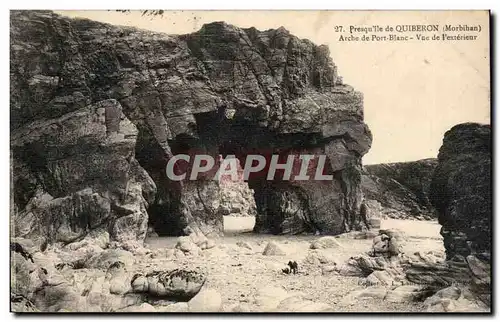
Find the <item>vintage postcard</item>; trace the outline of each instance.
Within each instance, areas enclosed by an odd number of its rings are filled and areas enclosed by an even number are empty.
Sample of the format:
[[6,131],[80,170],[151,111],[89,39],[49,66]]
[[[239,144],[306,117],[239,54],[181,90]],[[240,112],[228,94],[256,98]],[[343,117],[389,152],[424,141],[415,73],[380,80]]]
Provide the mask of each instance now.
[[367,312],[442,312],[491,313],[491,274],[492,226],[490,92],[490,11],[179,11],[157,10],[47,11],[16,10],[10,12],[10,218],[11,312],[234,312]]

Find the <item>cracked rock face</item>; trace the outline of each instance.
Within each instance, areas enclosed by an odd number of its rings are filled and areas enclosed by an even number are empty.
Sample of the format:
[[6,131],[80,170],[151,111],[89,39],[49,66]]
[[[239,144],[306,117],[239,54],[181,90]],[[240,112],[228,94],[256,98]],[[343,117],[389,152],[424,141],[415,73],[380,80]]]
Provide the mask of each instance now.
[[456,255],[467,256],[472,253],[486,261],[490,262],[491,244],[492,208],[491,193],[491,129],[489,125],[482,125],[474,123],[463,123],[455,126],[446,132],[438,156],[438,165],[434,174],[431,186],[431,200],[439,214],[438,221],[442,225],[441,234],[444,239],[447,258],[451,259]]
[[362,189],[367,202],[368,207],[378,203],[382,206],[381,209],[377,209],[381,215],[392,218],[401,219],[413,219],[426,220],[436,218],[435,210],[429,199],[430,189],[433,174],[437,164],[437,159],[425,159],[417,161],[369,165],[363,167],[365,171],[362,177]]
[[220,22],[205,25],[197,32],[186,35],[169,35],[124,27],[119,27],[83,19],[70,19],[45,11],[11,11],[11,137],[16,235],[42,240],[67,243],[77,240],[98,227],[106,229],[112,239],[132,249],[140,246],[146,233],[148,221],[159,235],[179,235],[199,231],[207,235],[221,233],[222,225],[219,184],[207,176],[191,182],[173,182],[166,177],[165,166],[172,155],[200,153],[216,156],[234,154],[243,165],[247,154],[263,152],[284,155],[292,153],[325,154],[327,158],[326,174],[332,174],[335,180],[321,184],[305,181],[268,181],[263,178],[252,178],[248,185],[256,192],[256,232],[291,233],[314,231],[334,234],[365,227],[360,214],[361,193],[360,184],[361,158],[371,147],[371,134],[363,119],[362,95],[342,82],[326,48],[295,37],[283,28],[261,31],[254,28],[242,29]]
[[13,132],[11,138],[11,144],[14,160],[14,194],[18,212],[15,218],[14,231],[15,235],[40,241],[70,243],[84,237],[90,232],[98,228],[107,227],[112,234],[113,239],[125,244],[143,240],[146,232],[148,217],[146,209],[153,200],[156,189],[155,184],[133,156],[137,135],[137,128],[122,114],[120,104],[115,100],[104,100],[53,119],[35,121]]

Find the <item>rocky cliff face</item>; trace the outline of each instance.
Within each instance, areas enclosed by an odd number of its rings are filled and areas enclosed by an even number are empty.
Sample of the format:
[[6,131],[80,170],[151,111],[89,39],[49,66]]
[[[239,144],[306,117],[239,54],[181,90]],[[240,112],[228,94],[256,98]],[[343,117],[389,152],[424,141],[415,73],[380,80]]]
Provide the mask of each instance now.
[[157,186],[133,156],[137,137],[137,129],[122,113],[120,104],[114,100],[105,100],[59,117],[45,120],[37,120],[12,132],[11,141],[14,157],[14,197],[17,213],[14,218],[14,235],[38,239],[40,243],[46,242],[57,242],[70,243],[84,237],[88,233],[95,229],[105,227],[118,242],[131,243],[130,247],[135,248],[134,242],[144,240],[148,220],[147,209],[153,202]]
[[206,235],[219,233],[222,228],[219,184],[207,177],[181,183],[170,181],[165,174],[166,162],[176,153],[202,153],[215,156],[235,154],[243,165],[247,154],[262,151],[285,155],[295,152],[327,155],[327,174],[334,174],[334,180],[322,185],[304,181],[268,181],[263,178],[250,179],[249,185],[255,192],[257,211],[256,232],[291,233],[314,230],[334,234],[363,227],[364,223],[360,215],[361,191],[360,184],[361,158],[371,146],[371,135],[363,120],[362,94],[343,84],[329,55],[328,48],[295,37],[283,28],[272,30],[242,29],[220,22],[205,25],[196,33],[178,36],[114,26],[84,19],[70,19],[45,11],[11,11],[10,57],[11,145],[13,154],[15,235],[54,242],[71,242],[100,227],[110,232],[113,239],[124,244],[142,243],[149,222],[160,235],[178,235],[199,229]]
[[433,174],[437,164],[437,159],[424,159],[419,161],[369,165],[364,167],[365,172],[362,178],[362,189],[365,197],[368,203],[377,203],[381,206],[380,210],[382,215],[387,217],[399,219],[414,219],[427,220],[436,218],[435,210],[429,199],[430,186]]
[[492,208],[491,191],[491,129],[489,125],[483,125],[472,123],[458,124],[446,132],[438,156],[438,164],[431,185],[431,200],[439,214],[439,222],[442,226],[441,232],[446,250],[447,258],[452,258],[456,255],[466,256],[472,253],[485,260],[490,261],[491,243]]

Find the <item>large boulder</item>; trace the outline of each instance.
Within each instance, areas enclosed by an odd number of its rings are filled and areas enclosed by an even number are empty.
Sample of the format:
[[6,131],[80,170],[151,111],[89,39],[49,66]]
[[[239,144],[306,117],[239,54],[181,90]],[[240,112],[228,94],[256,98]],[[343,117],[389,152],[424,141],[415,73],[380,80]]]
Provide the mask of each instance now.
[[206,279],[205,275],[199,272],[191,270],[176,269],[169,271],[156,271],[146,274],[137,273],[131,280],[132,291],[138,293],[146,293],[156,297],[170,298],[175,299],[191,299],[198,293],[204,284]]
[[451,259],[456,255],[467,256],[472,253],[477,254],[485,260],[490,261],[492,220],[491,179],[491,129],[489,125],[483,125],[472,123],[463,123],[455,126],[445,133],[438,157],[438,165],[435,171],[431,187],[431,199],[439,214],[439,222],[442,226],[441,233],[443,237],[447,258]]
[[396,256],[403,253],[403,246],[406,240],[406,238],[403,232],[397,229],[381,229],[378,236],[373,239],[373,245],[370,254],[374,256],[380,256],[378,255],[387,256]]
[[310,250],[304,259],[304,263],[313,265],[326,264],[330,264],[334,267],[337,263],[337,258],[335,257],[335,253],[331,249],[327,249],[321,250],[317,249],[319,250]]
[[182,251],[186,253],[192,252],[196,252],[199,248],[195,242],[194,242],[190,236],[182,236],[180,237],[179,237],[175,246],[176,249],[180,249]]
[[[166,177],[165,169],[168,161],[175,154],[235,155],[243,165],[249,154],[278,154],[283,158],[291,154],[326,155],[325,174],[334,178],[321,183],[300,180],[282,181],[279,175],[272,182],[261,176],[249,177],[249,185],[255,192],[257,213],[255,231],[290,234],[306,231],[336,234],[367,226],[360,214],[361,194],[361,159],[371,146],[371,134],[363,119],[363,95],[342,82],[326,46],[320,46],[292,35],[283,28],[259,31],[254,28],[243,29],[220,22],[206,24],[197,32],[186,35],[168,35],[81,19],[72,19],[46,11],[12,11],[10,16],[11,144],[13,151],[15,234],[36,239],[47,236],[50,242],[71,243],[97,228],[106,226],[112,239],[132,251],[140,247],[146,234],[148,221],[159,235],[185,235],[189,228],[198,228],[207,237],[221,233],[223,225],[220,186],[212,180],[215,171],[209,171],[195,181],[173,181]],[[190,174],[192,163],[178,166]]]

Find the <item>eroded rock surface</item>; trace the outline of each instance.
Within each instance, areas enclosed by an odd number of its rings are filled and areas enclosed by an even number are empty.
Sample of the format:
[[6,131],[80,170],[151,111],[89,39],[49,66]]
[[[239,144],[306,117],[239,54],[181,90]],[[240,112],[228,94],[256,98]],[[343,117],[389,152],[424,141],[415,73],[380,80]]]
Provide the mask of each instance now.
[[432,200],[439,214],[439,222],[442,226],[441,232],[446,250],[447,258],[451,259],[456,255],[467,256],[472,253],[490,263],[492,218],[491,181],[491,129],[489,125],[483,125],[472,123],[463,123],[455,126],[446,132],[438,156],[438,164],[431,184]]
[[439,312],[488,312],[491,301],[491,265],[470,254],[467,258],[459,255],[447,260],[442,252],[429,251],[425,252],[418,251],[411,254],[404,252],[407,243],[411,243],[412,239],[405,236],[402,232],[395,229],[379,230],[379,235],[373,239],[373,245],[370,251],[350,258],[341,265],[335,265],[328,275],[334,273],[344,276],[355,276],[360,277],[360,284],[367,288],[352,291],[342,301],[346,303],[354,303],[366,299],[377,299],[393,303],[424,303],[426,311]]
[[199,272],[195,271],[175,270],[171,271],[156,271],[145,275],[141,274],[137,274],[131,279],[132,291],[139,293],[147,293],[154,296],[161,297],[187,299],[191,298],[198,293],[205,282],[206,276]]
[[229,181],[221,183],[221,210],[223,215],[238,216],[256,216],[256,208],[254,194],[253,190],[249,188],[247,183],[242,180],[238,181]]
[[[342,82],[326,48],[295,37],[283,28],[261,31],[254,28],[242,29],[220,22],[206,24],[197,32],[186,35],[169,35],[131,28],[114,26],[84,19],[71,19],[46,11],[12,11],[11,16],[11,91],[11,142],[13,154],[15,225],[16,235],[30,237],[40,244],[45,236],[52,242],[68,243],[83,237],[98,227],[107,227],[112,239],[130,250],[140,248],[149,223],[159,235],[183,235],[196,228],[208,236],[222,232],[222,213],[219,184],[211,180],[213,173],[207,173],[196,181],[175,182],[166,178],[165,169],[168,160],[175,154],[235,155],[243,165],[247,155],[252,153],[289,155],[294,153],[327,154],[325,174],[333,174],[334,180],[320,185],[302,181],[269,181],[257,176],[249,179],[250,188],[255,190],[257,213],[255,231],[282,234],[318,231],[331,235],[362,228],[366,223],[360,218],[361,190],[360,186],[361,158],[371,146],[371,135],[363,120],[362,94]],[[183,169],[190,172],[191,164]]]
[[44,242],[54,243],[61,242],[66,244],[83,238],[90,232],[99,228],[106,227],[114,240],[126,244],[142,243],[146,233],[148,217],[147,208],[153,201],[156,190],[155,184],[134,157],[137,134],[137,129],[124,115],[120,104],[115,100],[110,99],[86,106],[57,118],[45,120],[37,120],[12,132],[11,145],[14,157],[14,194],[18,211],[14,218],[14,235],[33,239],[40,244]]
[[437,165],[437,159],[424,159],[419,161],[368,165],[364,166],[364,173],[362,177],[362,188],[366,201],[368,212],[379,212],[382,217],[401,219],[411,219],[426,220],[433,219],[437,217],[435,210],[429,199],[431,182],[434,171]]
[[[165,300],[168,304],[175,300],[186,301],[194,297],[202,288],[207,276],[195,268],[171,268],[177,266],[166,259],[154,269],[149,268],[151,260],[149,254],[134,254],[121,249],[109,249],[97,251],[94,255],[84,254],[82,258],[76,259],[81,254],[67,247],[61,248],[51,246],[44,251],[22,247],[13,247],[11,253],[13,273],[11,277],[11,307],[14,312],[116,312],[123,311],[130,312],[152,310],[156,307],[160,307],[159,300]],[[29,254],[30,257],[22,255]]]
[[[165,174],[167,162],[176,154],[205,154],[215,157],[233,155],[244,165],[249,154],[289,156],[303,154],[327,156],[323,174],[333,176],[333,180],[320,182],[283,180],[279,171],[273,182],[259,175],[249,177],[248,186],[255,196],[256,220],[255,231],[279,234],[298,234],[304,232],[335,234],[366,228],[366,222],[361,213],[361,158],[371,147],[371,134],[363,119],[362,94],[342,82],[326,48],[295,37],[283,28],[261,32],[253,28],[243,29],[220,22],[206,24],[197,32],[187,35],[168,35],[81,19],[71,19],[46,11],[11,11],[10,75],[12,174],[12,229],[15,239],[11,247],[13,273],[11,302],[15,310],[57,312],[147,312],[165,309],[173,303],[156,304],[151,298],[194,297],[203,287],[206,275],[174,266],[203,256],[230,259],[211,239],[222,232],[223,217],[229,204],[231,213],[253,212],[253,205],[237,209],[239,203],[224,197],[212,170],[194,180],[172,181]],[[152,252],[142,244],[149,229],[160,235],[186,235],[176,249]],[[282,304],[288,310],[305,311],[329,309],[324,303],[292,301]],[[206,292],[205,299],[194,309],[188,304],[188,310],[222,310],[222,299],[206,306]],[[270,247],[269,253],[283,257],[288,248]],[[190,175],[193,165],[181,163],[177,169]]]

